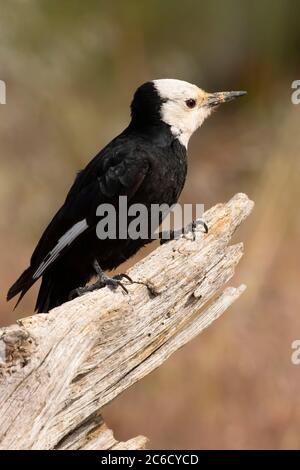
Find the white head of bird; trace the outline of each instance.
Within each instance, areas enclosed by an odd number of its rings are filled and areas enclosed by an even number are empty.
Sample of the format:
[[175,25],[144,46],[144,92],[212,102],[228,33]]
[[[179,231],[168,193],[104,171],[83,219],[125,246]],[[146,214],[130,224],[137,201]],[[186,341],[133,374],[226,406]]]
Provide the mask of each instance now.
[[222,103],[230,101],[247,93],[244,91],[232,91],[226,92],[208,93],[197,86],[188,82],[174,79],[159,79],[152,82],[161,100],[160,111],[160,116],[162,121],[170,126],[172,134],[177,137],[181,144],[187,147],[191,135],[199,128],[215,107]]

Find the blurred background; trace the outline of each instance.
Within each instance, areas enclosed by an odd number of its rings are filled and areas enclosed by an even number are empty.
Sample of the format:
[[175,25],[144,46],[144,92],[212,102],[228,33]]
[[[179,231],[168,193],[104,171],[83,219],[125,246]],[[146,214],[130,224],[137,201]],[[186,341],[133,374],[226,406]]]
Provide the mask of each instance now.
[[7,289],[27,265],[33,249],[47,223],[61,204],[76,172],[101,148],[128,124],[131,96],[140,83],[156,78],[177,78],[195,83],[209,91],[244,89],[249,92],[247,97],[220,108],[192,138],[189,147],[189,172],[181,202],[201,202],[208,208],[213,204],[225,201],[237,192],[245,192],[257,203],[254,212],[235,237],[245,242],[245,254],[233,282],[234,286],[242,281],[248,285],[247,291],[222,318],[158,369],[130,389],[105,409],[104,417],[120,441],[142,433],[150,438],[150,448],[224,449],[267,448],[277,449],[300,448],[300,367],[291,363],[291,341],[300,338],[299,236],[300,156],[300,106],[291,104],[292,82],[300,77],[300,4],[298,0],[210,1],[175,0],[147,1],[12,0],[0,4],[0,78],[7,84],[7,105],[0,105],[0,225],[1,275],[0,324],[6,325],[32,313],[37,289],[30,292],[16,311],[5,300]]

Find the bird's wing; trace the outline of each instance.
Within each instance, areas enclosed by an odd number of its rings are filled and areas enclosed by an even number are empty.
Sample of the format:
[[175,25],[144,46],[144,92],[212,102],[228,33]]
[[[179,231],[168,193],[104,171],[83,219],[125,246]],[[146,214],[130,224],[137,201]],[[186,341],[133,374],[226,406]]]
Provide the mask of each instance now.
[[100,203],[117,204],[119,196],[127,196],[129,202],[144,180],[149,168],[149,157],[140,148],[136,147],[127,151],[123,151],[109,155],[105,153],[102,158],[100,153],[77,177],[62,207],[54,217],[44,232],[31,258],[31,266],[36,268],[32,275],[35,281],[47,271],[50,265],[61,256],[72,244],[79,237],[88,230],[95,229],[96,221],[96,210]]

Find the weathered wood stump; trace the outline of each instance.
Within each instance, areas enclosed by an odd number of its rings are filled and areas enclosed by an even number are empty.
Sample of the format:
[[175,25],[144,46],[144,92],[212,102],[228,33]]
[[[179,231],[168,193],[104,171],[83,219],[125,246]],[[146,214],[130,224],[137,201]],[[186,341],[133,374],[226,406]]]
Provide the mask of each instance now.
[[252,210],[253,204],[244,194],[238,194],[225,204],[217,204],[203,215],[209,227],[209,234],[204,234],[200,224],[195,241],[188,237],[168,242],[158,248],[128,271],[129,276],[136,281],[144,282],[151,286],[152,294],[145,285],[137,283],[127,285],[130,294],[126,295],[121,289],[112,292],[108,287],[88,294],[52,310],[49,314],[41,314],[22,319],[17,324],[0,330],[0,449],[139,449],[145,446],[146,438],[140,436],[123,443],[117,443],[111,430],[107,428],[101,417],[101,408],[124,390],[160,365],[173,353],[210,325],[236,300],[245,289],[244,284],[237,288],[224,286],[231,278],[243,252],[243,244],[229,245],[233,233]]

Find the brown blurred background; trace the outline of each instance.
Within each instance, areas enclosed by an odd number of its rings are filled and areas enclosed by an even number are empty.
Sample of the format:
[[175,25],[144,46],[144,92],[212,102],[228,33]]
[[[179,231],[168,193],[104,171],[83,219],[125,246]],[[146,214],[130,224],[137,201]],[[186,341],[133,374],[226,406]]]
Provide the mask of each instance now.
[[0,105],[0,143],[1,275],[0,322],[5,325],[32,313],[36,291],[29,293],[16,311],[5,300],[7,289],[26,266],[32,251],[46,224],[62,202],[77,170],[83,167],[95,153],[127,124],[132,93],[140,83],[155,78],[177,78],[193,82],[210,91],[237,89],[247,89],[248,97],[220,108],[190,141],[188,180],[182,196],[182,202],[203,202],[207,208],[216,202],[225,201],[237,192],[246,192],[256,203],[255,211],[235,237],[245,242],[245,255],[234,280],[235,285],[242,281],[248,284],[247,292],[219,321],[170,359],[166,364],[134,386],[106,408],[104,415],[107,422],[114,430],[118,439],[127,439],[137,434],[149,435],[151,448],[275,448],[300,448],[300,367],[291,363],[291,341],[300,338],[299,233],[300,159],[300,107],[291,103],[291,82],[300,78],[300,4],[298,0],[215,1],[146,1],[13,0],[0,3],[0,78],[7,83],[7,105]]

